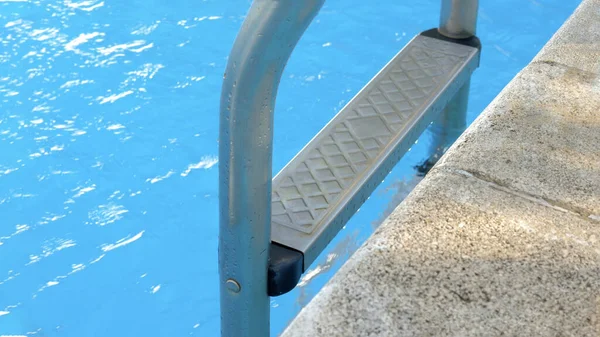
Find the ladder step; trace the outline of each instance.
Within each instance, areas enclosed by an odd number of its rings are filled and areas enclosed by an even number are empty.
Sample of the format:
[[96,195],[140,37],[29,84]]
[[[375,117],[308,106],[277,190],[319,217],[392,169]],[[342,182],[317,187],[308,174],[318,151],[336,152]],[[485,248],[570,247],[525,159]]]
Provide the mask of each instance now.
[[479,48],[427,36],[423,34],[416,37],[381,70],[283,169],[273,180],[272,203],[272,242],[301,252],[304,256],[303,271],[307,269],[355,212],[366,200],[394,166],[468,79],[479,63]]

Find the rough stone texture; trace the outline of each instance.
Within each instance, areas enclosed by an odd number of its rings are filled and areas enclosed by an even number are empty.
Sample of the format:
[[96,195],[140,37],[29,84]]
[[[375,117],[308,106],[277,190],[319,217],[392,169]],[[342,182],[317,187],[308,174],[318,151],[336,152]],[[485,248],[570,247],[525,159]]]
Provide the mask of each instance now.
[[524,198],[517,193],[464,172],[433,169],[425,184],[420,184],[393,215],[343,267],[334,278],[296,319],[285,333],[284,337],[321,336],[594,336],[600,334],[598,315],[600,295],[600,224],[577,215],[557,210],[533,198]]
[[534,62],[545,61],[555,62],[584,70],[589,72],[600,73],[600,0],[585,0],[578,8],[575,12],[559,31],[546,45],[534,60]]
[[438,165],[463,169],[517,190],[544,198],[551,204],[577,212],[585,216],[600,216],[600,76],[558,64],[534,63],[522,71],[488,107],[486,111],[456,143],[455,150],[440,161]]
[[490,105],[392,215],[352,257],[291,324],[283,337],[319,336],[600,336],[600,72],[597,68],[600,33],[600,0],[586,0],[534,61],[519,74]]

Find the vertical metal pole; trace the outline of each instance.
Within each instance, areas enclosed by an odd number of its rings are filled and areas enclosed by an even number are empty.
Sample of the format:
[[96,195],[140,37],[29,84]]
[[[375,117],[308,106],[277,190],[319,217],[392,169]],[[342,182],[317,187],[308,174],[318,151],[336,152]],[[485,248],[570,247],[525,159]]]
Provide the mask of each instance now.
[[[442,112],[438,118],[429,129],[432,134],[432,142],[429,151],[429,156],[425,163],[421,166],[420,170],[426,171],[434,165],[444,153],[466,129],[466,119],[470,87],[470,78],[457,93]],[[449,38],[459,40],[473,37],[476,33],[476,26],[479,0],[442,0],[440,20],[439,33]]]
[[220,111],[219,167],[220,219],[219,252],[221,337],[269,337],[269,298],[267,294],[267,275],[271,222],[272,141],[273,137],[273,114],[278,86],[284,68],[296,44],[323,4],[324,0],[255,0],[252,5],[233,46],[224,77]]
[[459,90],[430,127],[429,131],[432,135],[432,142],[429,149],[429,155],[428,159],[430,166],[436,163],[445,152],[466,129],[466,121],[470,87],[470,78]]
[[455,39],[462,39],[471,37],[476,35],[476,26],[479,0],[442,0],[439,32],[444,36]]

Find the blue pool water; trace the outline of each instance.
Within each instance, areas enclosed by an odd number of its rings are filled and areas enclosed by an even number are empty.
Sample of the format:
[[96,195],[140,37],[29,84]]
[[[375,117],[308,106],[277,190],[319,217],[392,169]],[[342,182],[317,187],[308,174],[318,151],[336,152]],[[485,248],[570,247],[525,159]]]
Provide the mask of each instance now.
[[[218,105],[222,77],[228,54],[251,0],[164,1],[70,0],[0,0],[0,247],[0,336],[219,336],[219,313],[217,271],[218,202],[217,187]],[[414,35],[437,24],[440,0],[412,1],[384,0],[377,1],[329,0],[299,44],[285,72],[277,104],[275,126],[274,173],[281,169],[328,120]],[[478,30],[484,46],[481,67],[474,75],[468,119],[472,121],[522,67],[526,65],[577,6],[577,0],[482,0]],[[279,333],[418,181],[411,166],[424,159],[429,137],[425,134],[306,274],[297,290],[272,300],[272,334]]]

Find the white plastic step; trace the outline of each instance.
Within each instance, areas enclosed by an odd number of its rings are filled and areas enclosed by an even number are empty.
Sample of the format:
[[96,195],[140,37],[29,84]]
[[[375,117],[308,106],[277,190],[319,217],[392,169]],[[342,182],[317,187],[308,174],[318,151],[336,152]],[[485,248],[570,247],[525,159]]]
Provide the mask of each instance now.
[[479,48],[427,36],[418,35],[382,69],[282,170],[273,180],[272,205],[272,241],[304,253],[304,271],[312,263],[356,211],[366,200],[394,166],[468,79],[479,63]]

